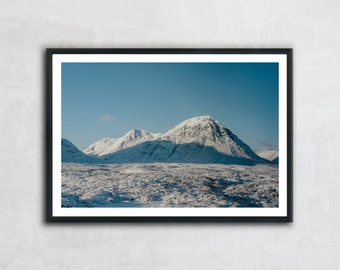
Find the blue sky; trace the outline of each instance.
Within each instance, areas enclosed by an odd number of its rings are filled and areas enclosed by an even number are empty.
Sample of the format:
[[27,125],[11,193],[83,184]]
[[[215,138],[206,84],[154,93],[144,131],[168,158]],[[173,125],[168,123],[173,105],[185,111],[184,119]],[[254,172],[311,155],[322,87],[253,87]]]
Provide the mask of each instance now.
[[269,146],[277,148],[278,142],[278,64],[274,63],[62,63],[62,136],[69,140],[82,150],[92,143],[104,137],[120,137],[133,128],[142,128],[154,133],[163,133],[188,118],[201,115],[209,115],[216,119],[229,129],[254,150],[262,149]]

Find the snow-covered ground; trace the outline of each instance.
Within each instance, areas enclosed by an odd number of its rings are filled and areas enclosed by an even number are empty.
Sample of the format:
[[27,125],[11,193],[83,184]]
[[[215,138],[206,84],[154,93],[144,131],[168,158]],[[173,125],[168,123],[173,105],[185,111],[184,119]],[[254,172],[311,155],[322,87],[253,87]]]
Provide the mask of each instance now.
[[124,164],[88,164],[62,163],[62,207],[69,207],[278,207],[278,166],[264,164],[252,166],[213,164],[154,163]]

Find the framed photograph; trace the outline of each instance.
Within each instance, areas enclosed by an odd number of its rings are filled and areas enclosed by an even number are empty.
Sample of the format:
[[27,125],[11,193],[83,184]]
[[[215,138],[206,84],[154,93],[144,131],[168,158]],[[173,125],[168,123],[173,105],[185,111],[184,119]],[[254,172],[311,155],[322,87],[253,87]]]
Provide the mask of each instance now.
[[292,49],[46,49],[47,70],[46,121],[46,221],[51,222],[266,222],[292,222]]

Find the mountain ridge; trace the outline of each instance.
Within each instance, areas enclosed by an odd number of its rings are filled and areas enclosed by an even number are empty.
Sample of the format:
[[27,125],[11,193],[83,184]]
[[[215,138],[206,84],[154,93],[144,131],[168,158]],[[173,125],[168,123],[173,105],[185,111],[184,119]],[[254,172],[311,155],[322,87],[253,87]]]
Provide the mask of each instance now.
[[153,134],[143,129],[136,128],[129,131],[120,138],[104,138],[98,141],[93,143],[83,151],[86,154],[93,156],[98,156],[98,157],[116,152],[123,149],[130,147],[143,142],[147,140],[151,140],[155,138],[158,134]]
[[195,163],[212,163],[235,164],[241,164],[250,165],[258,163],[268,163],[268,161],[258,156],[251,148],[228,129],[224,127],[221,123],[208,115],[204,115],[190,118],[180,123],[163,134],[154,134],[142,129],[132,129],[123,136],[119,138],[104,138],[92,144],[84,150],[84,154],[103,160],[104,162],[119,163],[148,162],[172,162]]

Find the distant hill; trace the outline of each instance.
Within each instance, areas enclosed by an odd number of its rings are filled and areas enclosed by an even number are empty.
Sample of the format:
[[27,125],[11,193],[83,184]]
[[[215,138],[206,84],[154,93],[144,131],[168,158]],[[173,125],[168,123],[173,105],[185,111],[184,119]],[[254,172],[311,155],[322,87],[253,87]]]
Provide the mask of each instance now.
[[256,152],[257,155],[263,158],[273,162],[274,163],[278,163],[279,150],[270,149],[266,148],[267,149],[264,149],[257,151]]
[[66,139],[62,138],[61,142],[62,148],[61,146],[62,156],[62,162],[84,163],[98,163],[103,162],[103,161],[97,158],[89,156],[85,154],[69,141]]

